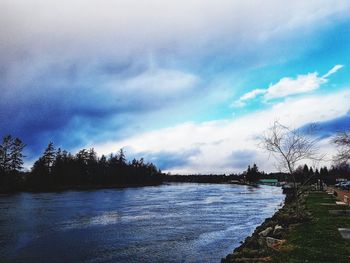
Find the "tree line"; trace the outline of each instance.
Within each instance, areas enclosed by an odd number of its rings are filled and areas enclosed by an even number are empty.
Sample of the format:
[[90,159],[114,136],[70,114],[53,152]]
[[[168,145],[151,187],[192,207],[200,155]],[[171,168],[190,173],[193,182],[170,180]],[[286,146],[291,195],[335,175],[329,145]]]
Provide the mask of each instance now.
[[[324,166],[320,168],[314,168],[310,167],[306,164],[298,166],[293,172],[293,176],[296,183],[301,184],[307,183],[310,184],[314,184],[320,180],[328,185],[333,185],[341,178],[350,180],[350,168],[349,164],[345,162],[337,163],[330,166],[330,168]],[[274,173],[266,173],[263,171],[259,171],[258,167],[255,163],[252,166],[248,166],[247,170],[242,173],[243,178],[241,177],[244,180],[251,183],[255,183],[262,179],[276,179],[279,181],[292,181],[289,174],[284,172]]]
[[74,155],[67,151],[60,148],[56,149],[51,141],[28,173],[22,172],[24,155],[23,151],[26,146],[19,138],[15,138],[10,135],[4,136],[0,145],[0,192],[5,192],[23,190],[41,190],[63,189],[69,187],[81,187],[127,185],[139,185],[158,184],[164,181],[191,182],[203,182],[220,183],[238,180],[254,183],[261,179],[274,178],[280,181],[289,181],[294,183],[295,196],[299,190],[297,184],[302,186],[320,180],[328,184],[334,184],[337,178],[345,178],[350,179],[350,169],[348,163],[350,156],[350,133],[346,132],[338,133],[332,140],[338,149],[338,153],[334,158],[334,164],[329,168],[323,166],[320,170],[311,168],[306,165],[297,166],[300,161],[308,159],[317,162],[324,157],[319,155],[316,145],[316,140],[306,136],[299,130],[293,130],[276,122],[262,138],[262,148],[273,154],[278,162],[280,173],[267,174],[259,170],[255,163],[241,174],[221,175],[212,175],[164,176],[154,164],[145,162],[143,158],[127,161],[123,149],[120,149],[118,153],[99,157],[93,148],[80,150]]
[[18,138],[14,138],[10,135],[4,136],[0,148],[0,192],[6,192],[24,190],[44,191],[47,190],[64,189],[70,187],[116,186],[139,185],[145,185],[158,184],[162,182],[161,171],[152,163],[146,163],[143,158],[127,161],[124,151],[121,148],[118,153],[107,156],[103,155],[99,157],[94,149],[83,149],[79,151],[74,155],[65,150],[55,148],[53,143],[50,142],[39,158],[35,161],[33,166],[29,172],[22,172],[24,155],[23,151],[26,145]]

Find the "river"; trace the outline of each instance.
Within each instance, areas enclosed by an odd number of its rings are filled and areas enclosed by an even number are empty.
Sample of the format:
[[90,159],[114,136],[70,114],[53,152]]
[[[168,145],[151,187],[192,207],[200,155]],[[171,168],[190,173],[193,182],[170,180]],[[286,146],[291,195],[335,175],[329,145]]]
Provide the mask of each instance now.
[[177,184],[173,183],[150,187],[93,190],[85,191],[68,191],[53,193],[22,193],[0,196],[0,256],[1,262],[111,262],[194,262],[209,263],[218,262],[235,248],[266,218],[272,216],[282,203],[284,199],[281,189],[277,187],[263,186],[256,188],[238,185],[220,184],[195,184],[187,183]]

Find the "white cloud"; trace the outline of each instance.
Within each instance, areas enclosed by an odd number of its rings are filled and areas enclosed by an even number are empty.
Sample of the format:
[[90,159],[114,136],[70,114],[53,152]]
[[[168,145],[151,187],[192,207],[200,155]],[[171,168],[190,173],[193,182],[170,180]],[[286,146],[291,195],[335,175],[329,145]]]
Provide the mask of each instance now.
[[326,82],[326,79],[322,78],[323,77],[318,77],[318,73],[314,72],[315,73],[311,73],[304,75],[298,75],[295,79],[287,77],[283,78],[276,83],[270,86],[266,91],[264,98],[268,100],[278,98],[285,97],[291,95],[299,94],[309,92],[318,89],[320,85]]
[[328,81],[328,77],[336,72],[344,66],[342,65],[336,65],[331,69],[323,76],[319,77],[317,72],[309,73],[305,75],[299,75],[295,78],[285,77],[281,79],[275,84],[271,85],[266,89],[256,89],[241,96],[238,100],[234,102],[233,106],[239,107],[244,106],[246,101],[254,98],[261,94],[264,94],[264,99],[269,100],[299,94],[310,92],[320,88],[320,86]]
[[344,65],[343,65],[337,64],[339,65],[336,65],[324,75],[321,77],[325,79],[331,75],[335,73],[340,69],[344,67]]
[[266,90],[262,89],[257,89],[252,91],[247,93],[240,98],[242,100],[246,100],[251,99],[256,97],[257,95],[266,93]]
[[132,92],[141,92],[143,91],[152,94],[161,91],[165,92],[174,93],[185,91],[191,88],[197,84],[200,78],[192,74],[183,72],[177,70],[161,69],[151,69],[131,79],[126,81],[122,86],[126,89]]
[[242,96],[236,101],[231,105],[234,107],[241,107],[245,106],[245,102],[248,100],[252,99],[261,94],[264,94],[268,91],[265,89],[256,89],[252,91],[247,93]]
[[30,50],[36,54],[54,55],[69,54],[75,57],[79,54],[88,52],[91,57],[102,53],[111,56],[122,56],[137,55],[161,49],[182,52],[187,56],[204,48],[208,52],[216,47],[223,48],[224,46],[234,53],[250,47],[256,52],[257,45],[285,37],[287,33],[295,33],[296,29],[303,28],[305,32],[311,28],[318,28],[329,23],[330,17],[337,18],[347,16],[350,3],[345,0],[321,1],[317,0],[303,1],[291,1],[287,3],[275,0],[263,1],[241,1],[221,0],[217,2],[206,0],[184,0],[172,1],[150,0],[146,1],[138,0],[123,0],[119,1],[109,0],[54,0],[50,1],[42,0],[2,0],[0,4],[0,37],[1,47],[6,56],[15,54],[4,51],[12,50],[19,55],[24,51]]
[[144,133],[122,141],[100,144],[96,148],[99,153],[107,154],[123,147],[127,147],[134,152],[149,152],[154,154],[165,151],[169,152],[180,153],[187,150],[197,148],[199,153],[191,157],[186,165],[172,170],[172,172],[189,173],[196,173],[225,172],[240,171],[241,167],[235,167],[231,160],[233,152],[239,150],[246,151],[252,154],[256,152],[256,162],[262,169],[270,171],[274,170],[273,165],[273,160],[268,160],[266,154],[256,146],[258,142],[257,137],[261,135],[276,119],[285,124],[295,127],[299,127],[311,122],[324,121],[332,119],[343,115],[348,112],[350,103],[350,91],[343,91],[334,94],[319,96],[310,96],[302,98],[294,98],[273,106],[269,109],[257,112],[232,120],[228,119],[210,122],[198,123],[187,123],[172,127]]
[[312,91],[318,89],[320,86],[328,81],[327,77],[335,73],[344,66],[342,65],[336,65],[331,69],[323,76],[319,77],[317,72],[297,76],[295,79],[286,77],[281,79],[280,81],[275,84],[270,86],[266,91],[264,98],[268,100],[277,98],[284,97],[291,95],[304,93]]

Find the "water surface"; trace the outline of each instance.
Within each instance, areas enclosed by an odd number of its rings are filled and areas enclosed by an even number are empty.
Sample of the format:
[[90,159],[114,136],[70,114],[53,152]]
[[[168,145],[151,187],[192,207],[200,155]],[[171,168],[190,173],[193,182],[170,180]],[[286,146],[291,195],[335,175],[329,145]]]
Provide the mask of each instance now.
[[271,217],[281,204],[284,198],[280,188],[265,186],[254,188],[236,185],[214,184],[187,184],[168,184],[152,187],[82,191],[69,191],[57,193],[23,193],[0,196],[0,258],[6,262],[158,262],[218,262],[229,253],[267,217]]

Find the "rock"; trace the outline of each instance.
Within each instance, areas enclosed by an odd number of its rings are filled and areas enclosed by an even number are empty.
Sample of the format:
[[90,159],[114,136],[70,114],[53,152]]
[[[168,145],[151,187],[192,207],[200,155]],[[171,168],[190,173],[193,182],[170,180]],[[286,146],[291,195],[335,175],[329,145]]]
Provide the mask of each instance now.
[[276,225],[272,234],[271,237],[278,239],[284,239],[286,235],[286,229],[279,225]]
[[283,231],[283,227],[279,225],[276,225],[274,228],[273,235],[274,233],[274,235],[279,233],[279,231],[280,233],[282,229]]
[[271,227],[269,227],[264,230],[260,232],[259,231],[259,236],[267,237],[266,236],[274,229]]
[[338,230],[343,238],[346,239],[350,239],[350,228],[338,228]]
[[282,240],[269,237],[266,237],[266,243],[268,247],[273,249],[277,250],[281,247],[280,246],[286,242],[286,240]]

